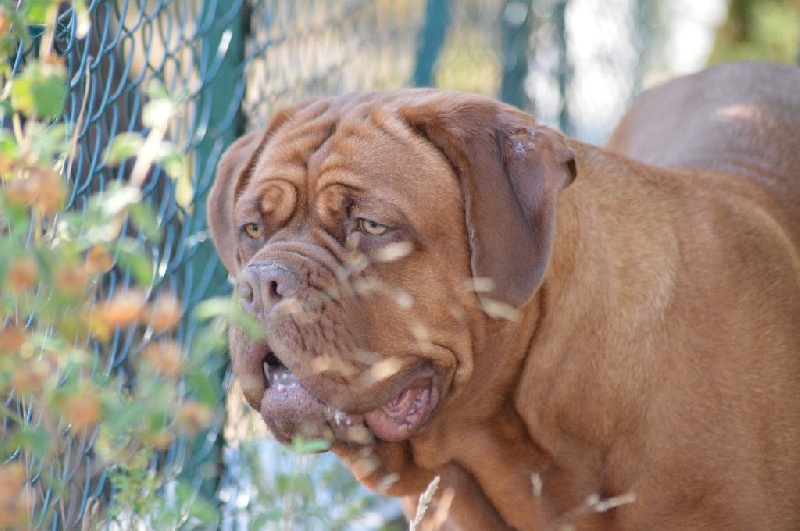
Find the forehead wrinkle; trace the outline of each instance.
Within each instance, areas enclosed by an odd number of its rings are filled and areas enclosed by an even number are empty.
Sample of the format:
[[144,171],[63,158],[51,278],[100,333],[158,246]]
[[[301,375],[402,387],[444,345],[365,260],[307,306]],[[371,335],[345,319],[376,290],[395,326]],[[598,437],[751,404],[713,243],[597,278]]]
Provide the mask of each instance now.
[[[398,215],[422,206],[424,213],[414,217],[426,218],[438,211],[438,207],[443,206],[461,211],[461,196],[456,179],[443,156],[437,159],[435,149],[428,146],[428,154],[417,159],[411,167],[405,166],[392,155],[398,151],[396,139],[383,136],[382,146],[372,146],[376,153],[361,157],[357,162],[348,164],[343,162],[340,166],[331,165],[329,171],[320,175],[316,184],[316,196],[320,197],[328,189],[340,189],[356,198],[358,204],[377,210],[390,208]],[[417,232],[416,222],[408,221],[403,214],[407,226]],[[418,186],[422,181],[426,181],[431,186]],[[412,154],[416,159],[418,152]]]
[[328,115],[322,115],[291,128],[286,128],[275,136],[275,141],[268,146],[265,152],[265,158],[269,158],[276,162],[282,162],[304,166],[307,166],[309,157],[320,148],[335,130],[336,122],[335,117]]
[[395,108],[389,107],[374,107],[369,114],[369,120],[387,135],[400,142],[406,147],[413,148],[418,148],[421,144],[419,137],[414,132],[410,130],[406,122],[399,117]]
[[400,144],[401,149],[407,150],[415,155],[410,161],[417,168],[428,171],[437,166],[443,170],[441,173],[445,173],[451,177],[452,183],[460,186],[456,175],[452,172],[450,163],[441,151],[429,142],[423,139],[414,131],[408,125],[399,115],[396,106],[387,106],[376,107],[371,110],[369,117],[375,127],[383,133],[383,138],[389,138]]
[[283,179],[298,187],[302,187],[308,179],[309,163],[310,158],[322,147],[335,130],[336,126],[336,117],[327,111],[327,104],[321,112],[303,113],[283,125],[275,134],[272,141],[265,148],[257,166],[254,170],[268,180]]
[[[395,105],[367,102],[350,109],[341,120],[327,147],[326,156],[320,162],[316,175],[317,193],[331,184],[343,184],[358,182],[358,176],[369,177],[375,175],[394,176],[398,184],[414,181],[419,176],[430,175],[430,170],[435,168],[446,174],[438,186],[434,184],[435,195],[439,195],[453,186],[459,187],[458,180],[444,154],[409,128],[404,120],[399,116]],[[402,157],[403,151],[413,155],[409,158]],[[393,187],[389,181],[383,185]]]
[[352,172],[355,163],[361,151],[358,146],[369,145],[375,133],[359,122],[347,121],[340,124],[335,132],[326,144],[326,150],[320,154],[315,173],[319,176],[339,170],[346,172]]
[[[370,157],[368,163],[364,164],[359,159],[364,157],[365,153],[360,147],[366,145],[371,147],[370,152],[392,151],[398,148],[412,150],[416,153],[421,149],[427,152],[431,152],[427,145],[414,134],[397,114],[395,107],[377,104],[367,101],[353,107],[343,116],[330,144],[327,156],[321,163],[317,173],[321,176],[326,173],[341,169],[346,169],[352,172],[354,166],[361,170],[375,169],[382,161],[377,157]],[[393,144],[399,142],[399,146]]]

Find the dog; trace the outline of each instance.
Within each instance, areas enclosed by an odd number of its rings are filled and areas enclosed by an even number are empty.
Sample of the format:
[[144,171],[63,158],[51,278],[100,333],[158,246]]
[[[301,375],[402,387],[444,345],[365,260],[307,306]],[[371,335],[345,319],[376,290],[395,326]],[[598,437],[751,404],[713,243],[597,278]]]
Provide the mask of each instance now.
[[306,102],[276,113],[266,130],[241,137],[222,157],[208,203],[210,232],[223,264],[235,279],[235,294],[266,334],[254,339],[232,325],[229,352],[244,395],[278,440],[325,438],[365,485],[406,499],[413,515],[416,497],[438,476],[438,488],[424,517],[452,529],[547,529],[570,525],[578,529],[800,529],[800,68],[761,63],[731,63],[646,90],[602,149],[569,139],[517,109],[482,96],[424,89],[358,93]]

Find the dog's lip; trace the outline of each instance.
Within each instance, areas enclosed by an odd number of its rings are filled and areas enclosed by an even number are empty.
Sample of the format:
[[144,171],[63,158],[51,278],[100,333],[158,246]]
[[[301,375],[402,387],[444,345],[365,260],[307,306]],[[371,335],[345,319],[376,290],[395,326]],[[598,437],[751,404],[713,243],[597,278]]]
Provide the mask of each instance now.
[[266,389],[273,385],[279,384],[288,377],[288,369],[272,351],[268,351],[264,359],[263,364],[264,383]]
[[402,382],[400,389],[392,398],[375,408],[362,414],[342,411],[315,397],[301,382],[271,351],[262,363],[266,388],[262,399],[260,412],[265,422],[275,437],[284,442],[291,441],[297,434],[306,437],[332,439],[341,444],[361,446],[373,443],[375,438],[386,441],[401,441],[413,436],[427,421],[439,403],[441,384],[432,370],[414,371],[410,381]]
[[435,378],[425,377],[414,381],[406,387],[392,399],[376,409],[365,414],[364,419],[370,431],[381,440],[392,442],[404,440],[413,435],[426,423],[438,404],[440,390]]

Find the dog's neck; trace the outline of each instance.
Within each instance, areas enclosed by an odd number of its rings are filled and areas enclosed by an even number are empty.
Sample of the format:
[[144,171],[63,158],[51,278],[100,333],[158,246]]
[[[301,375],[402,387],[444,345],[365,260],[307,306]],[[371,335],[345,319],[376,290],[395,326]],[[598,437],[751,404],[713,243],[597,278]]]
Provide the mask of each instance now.
[[[563,192],[559,199],[555,242],[550,265],[543,286],[549,301],[559,304],[558,312],[569,312],[579,308],[597,315],[603,314],[625,328],[659,317],[670,302],[679,249],[672,221],[677,209],[672,209],[668,180],[659,180],[658,174],[667,175],[666,171],[654,169],[594,147],[573,141],[578,163],[578,176],[575,182]],[[558,320],[587,324],[582,318],[565,319],[562,313]],[[581,305],[569,304],[573,297],[582,297]]]
[[[653,178],[655,170],[642,171],[641,165],[593,147],[574,142],[578,165],[578,178],[559,198],[556,234],[551,262],[538,296],[530,311],[537,312],[539,321],[527,358],[518,400],[541,404],[541,426],[532,430],[544,449],[556,445],[557,441],[548,441],[565,427],[548,425],[558,419],[564,403],[574,405],[576,394],[585,394],[586,409],[570,407],[571,412],[581,411],[569,429],[578,433],[585,428],[604,432],[585,434],[595,441],[613,440],[616,427],[613,411],[617,391],[611,385],[620,371],[641,371],[647,362],[642,353],[630,353],[628,345],[639,344],[660,327],[673,297],[680,251],[671,218],[675,214],[662,184]],[[598,423],[597,418],[607,418],[607,423]],[[621,403],[620,408],[632,407]]]

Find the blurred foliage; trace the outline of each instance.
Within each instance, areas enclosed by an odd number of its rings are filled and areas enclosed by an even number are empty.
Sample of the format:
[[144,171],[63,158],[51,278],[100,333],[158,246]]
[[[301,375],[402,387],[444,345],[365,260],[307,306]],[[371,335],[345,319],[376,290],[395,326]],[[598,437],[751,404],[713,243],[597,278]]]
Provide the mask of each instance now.
[[[54,123],[62,113],[67,90],[67,68],[51,46],[60,0],[38,0],[29,2],[0,1],[0,116],[7,127],[0,130],[0,301],[3,313],[0,323],[0,528],[29,529],[53,526],[69,495],[70,460],[87,459],[86,478],[108,473],[113,503],[107,497],[86,499],[84,527],[115,525],[125,528],[167,528],[209,526],[219,519],[216,509],[158,465],[158,457],[179,438],[196,436],[215,421],[214,407],[221,399],[221,390],[212,387],[206,375],[216,342],[224,333],[212,325],[190,353],[177,340],[175,330],[184,313],[181,302],[170,290],[156,289],[153,261],[125,230],[129,224],[152,240],[161,237],[153,215],[141,202],[142,190],[153,164],[159,163],[180,180],[178,156],[165,137],[169,121],[176,117],[178,99],[155,85],[148,90],[148,133],[140,138],[127,135],[110,144],[105,157],[108,165],[136,156],[128,178],[92,196],[81,212],[65,211],[70,183],[70,167],[77,150],[76,132],[82,123]],[[105,362],[119,331],[140,338],[125,376]],[[116,267],[138,282],[109,296],[104,275]],[[19,46],[31,51],[19,71],[11,71]],[[72,8],[80,15],[87,12],[83,0],[72,0]],[[91,455],[82,451],[87,440],[92,440]],[[34,28],[40,37],[30,37]]]
[[786,63],[796,63],[800,58],[800,0],[730,0],[727,22],[718,31],[710,62],[717,63],[734,60],[768,60]]
[[[250,528],[282,530],[311,529],[342,530],[362,515],[374,498],[364,494],[363,489],[349,471],[340,466],[316,467],[313,473],[307,461],[315,453],[326,449],[330,445],[323,441],[304,441],[298,438],[290,447],[278,447],[278,460],[271,456],[272,466],[265,459],[263,448],[258,445],[242,446],[249,470],[262,472],[253,475],[255,490]],[[336,485],[336,489],[318,489],[320,484],[330,487]],[[274,466],[279,461],[281,466]]]

